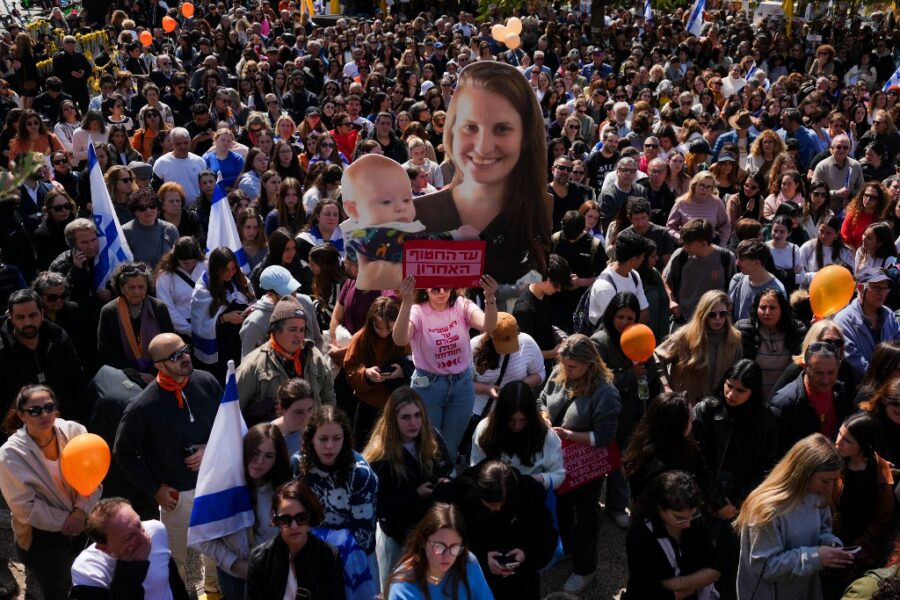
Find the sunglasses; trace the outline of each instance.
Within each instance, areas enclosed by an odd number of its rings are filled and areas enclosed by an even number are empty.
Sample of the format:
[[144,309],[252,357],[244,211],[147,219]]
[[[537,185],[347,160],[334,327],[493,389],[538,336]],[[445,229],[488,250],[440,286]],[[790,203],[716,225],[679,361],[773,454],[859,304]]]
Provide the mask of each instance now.
[[646,149],[656,149],[659,147],[658,144],[647,144],[645,143],[643,147]]
[[55,165],[60,165],[65,164],[69,161],[65,159],[56,159],[58,160],[54,160],[53,163]]
[[190,354],[191,348],[190,344],[185,344],[182,348],[174,352],[166,358],[167,360],[174,363],[179,362],[183,356]]
[[143,212],[149,210],[156,210],[158,207],[156,203],[149,203],[147,204],[139,204],[135,206],[135,212]]
[[61,294],[45,294],[44,297],[48,302],[55,302],[63,299],[63,300],[68,298],[69,294],[66,292]]
[[55,205],[51,206],[51,210],[55,212],[62,212],[71,210],[71,207],[67,204],[63,204],[61,205]]
[[565,172],[570,172],[572,171],[572,167],[563,165],[557,165],[554,167],[558,170]]
[[828,339],[826,340],[821,340],[822,343],[830,345],[836,348],[840,348],[844,346],[844,339]]
[[448,291],[452,288],[436,287],[434,288],[429,288],[429,292],[434,294],[443,293]]
[[277,514],[273,516],[273,521],[275,525],[283,529],[290,527],[292,523],[295,523],[299,526],[309,524],[311,518],[309,513],[304,510],[293,515],[287,514]]
[[721,311],[710,311],[708,314],[708,318],[727,318],[731,311],[723,310]]
[[133,178],[129,178],[122,178],[117,181],[124,183],[129,183],[129,184],[133,182]]
[[321,148],[334,148],[335,146],[334,144],[328,143],[320,143],[319,146]]
[[825,197],[828,195],[827,192],[821,191],[815,191],[811,193],[812,196],[819,197]]
[[26,414],[32,417],[39,417],[42,413],[51,414],[57,411],[58,408],[56,402],[49,402],[41,406],[34,406],[21,410]]
[[586,173],[585,171],[581,170],[572,170],[572,173],[576,175],[585,175]]

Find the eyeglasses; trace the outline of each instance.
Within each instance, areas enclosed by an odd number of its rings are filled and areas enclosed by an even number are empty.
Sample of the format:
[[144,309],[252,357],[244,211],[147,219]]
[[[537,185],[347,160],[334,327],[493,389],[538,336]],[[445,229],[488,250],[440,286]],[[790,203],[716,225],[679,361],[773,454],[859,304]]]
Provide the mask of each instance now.
[[710,318],[727,318],[731,311],[725,310],[720,311],[710,311],[707,316]]
[[625,174],[631,174],[636,173],[637,170],[634,168],[631,168],[621,167],[616,170],[619,172]]
[[156,210],[158,207],[156,203],[149,203],[147,204],[139,204],[135,206],[135,212],[143,212],[149,210]]
[[32,417],[39,417],[42,413],[51,414],[57,411],[57,404],[54,402],[49,402],[41,406],[34,406],[21,410],[26,414]]
[[183,347],[169,355],[166,360],[175,363],[180,361],[183,356],[190,354],[191,348],[190,344],[185,344]]
[[674,520],[673,524],[677,526],[688,524],[702,517],[702,513],[697,510],[690,518],[686,519],[682,519]]
[[63,293],[61,294],[44,294],[44,297],[47,302],[56,302],[62,299],[67,299],[70,295],[67,293]]
[[277,514],[273,516],[273,521],[275,525],[283,529],[290,527],[292,523],[296,523],[299,527],[310,523],[310,512],[302,511],[292,515],[288,514]]
[[577,175],[585,175],[586,173],[585,171],[581,170],[574,170],[573,168],[572,173],[572,174]]
[[55,212],[62,212],[71,210],[71,207],[67,204],[62,204],[60,205],[55,205],[51,206],[51,210]]
[[449,553],[451,556],[456,557],[461,554],[465,547],[462,543],[458,543],[450,545],[449,546],[440,542],[429,541],[427,541],[433,555],[443,556]]
[[697,183],[697,188],[702,190],[706,190],[708,191],[713,189],[716,187],[715,184],[703,183]]

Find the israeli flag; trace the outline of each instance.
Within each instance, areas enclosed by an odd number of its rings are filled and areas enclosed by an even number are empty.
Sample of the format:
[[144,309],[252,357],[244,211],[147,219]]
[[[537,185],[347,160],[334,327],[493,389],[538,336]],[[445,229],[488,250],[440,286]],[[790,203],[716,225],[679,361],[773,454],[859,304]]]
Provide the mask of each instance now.
[[892,86],[896,85],[900,85],[900,67],[899,65],[894,73],[891,77],[885,84],[882,91],[887,92]]
[[92,143],[88,144],[88,156],[89,176],[93,214],[93,218],[98,231],[99,252],[94,261],[94,288],[99,289],[104,287],[115,267],[124,262],[134,260],[133,255],[124,236],[121,225],[118,220]]
[[243,438],[248,430],[240,411],[236,381],[234,361],[229,361],[225,389],[215,419],[199,471],[193,507],[188,530],[188,545],[193,546],[199,543],[222,538],[236,532],[252,527],[256,521],[251,499],[251,493],[244,476],[243,457]]
[[652,11],[651,0],[645,0],[644,7],[644,18],[647,23],[651,23],[653,20]]
[[695,0],[691,10],[686,29],[687,33],[699,38],[701,34],[703,25],[703,12],[705,9],[706,0]]
[[207,245],[208,251],[224,246],[232,250],[236,256],[240,269],[246,273],[250,273],[250,265],[240,240],[235,220],[228,201],[220,172],[213,196],[207,238]]
[[754,60],[745,77],[745,79],[749,81],[753,75],[757,70],[757,66]]

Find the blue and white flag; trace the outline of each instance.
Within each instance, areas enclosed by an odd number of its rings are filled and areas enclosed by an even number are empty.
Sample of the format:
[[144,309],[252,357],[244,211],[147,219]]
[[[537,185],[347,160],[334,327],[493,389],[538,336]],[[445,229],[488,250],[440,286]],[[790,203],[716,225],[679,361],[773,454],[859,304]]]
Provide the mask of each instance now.
[[896,85],[900,85],[900,67],[899,65],[894,73],[891,77],[885,84],[882,91],[887,92],[892,86]]
[[706,0],[695,0],[691,9],[686,29],[687,33],[699,38],[702,32],[703,22],[703,13],[705,9]]
[[225,389],[214,422],[199,471],[191,517],[189,522],[188,546],[224,537],[253,526],[256,521],[251,499],[251,492],[245,480],[243,461],[243,438],[248,430],[240,411],[235,374],[234,362],[229,360]]
[[98,232],[99,252],[94,261],[94,288],[99,289],[104,287],[115,267],[124,262],[133,260],[133,256],[116,215],[93,145],[88,144],[88,156],[89,176],[93,216]]
[[745,77],[745,79],[749,81],[753,75],[757,70],[757,66],[754,60]]
[[651,0],[645,0],[644,7],[644,18],[647,23],[651,23],[653,20],[652,11]]
[[207,239],[207,245],[208,251],[224,246],[232,250],[236,256],[240,269],[246,273],[250,273],[250,265],[240,239],[236,223],[231,209],[220,173],[213,195]]

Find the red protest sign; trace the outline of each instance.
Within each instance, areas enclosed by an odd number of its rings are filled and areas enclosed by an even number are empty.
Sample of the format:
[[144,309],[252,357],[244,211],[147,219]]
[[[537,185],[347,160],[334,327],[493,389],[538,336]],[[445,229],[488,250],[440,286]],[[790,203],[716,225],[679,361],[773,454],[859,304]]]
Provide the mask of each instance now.
[[606,447],[599,448],[562,440],[563,459],[566,476],[564,483],[557,490],[557,494],[563,494],[606,475],[621,466],[620,452],[615,441]]
[[486,242],[482,240],[466,241],[422,240],[406,240],[403,245],[403,277],[415,276],[417,288],[445,287],[460,288],[479,287],[481,277],[484,273]]

